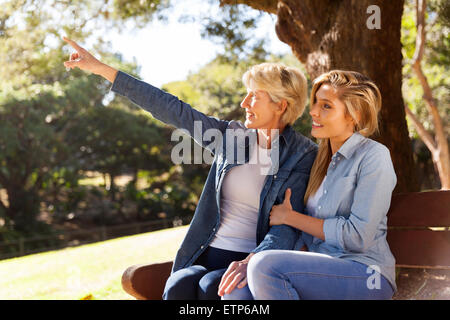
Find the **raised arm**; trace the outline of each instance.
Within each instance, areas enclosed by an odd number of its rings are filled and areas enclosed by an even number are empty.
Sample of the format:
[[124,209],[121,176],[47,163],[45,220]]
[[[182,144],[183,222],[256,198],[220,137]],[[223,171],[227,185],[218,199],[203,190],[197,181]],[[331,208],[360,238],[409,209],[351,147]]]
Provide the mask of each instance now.
[[194,138],[197,143],[203,146],[208,146],[211,152],[214,147],[210,141],[202,141],[206,130],[215,129],[223,133],[228,125],[228,121],[220,120],[216,118],[208,116],[192,108],[189,104],[185,103],[174,96],[162,90],[129,75],[101,62],[74,41],[64,37],[62,38],[77,51],[71,54],[69,61],[64,62],[64,67],[73,69],[77,67],[83,70],[102,76],[113,84],[111,90],[129,99],[140,107],[149,112],[157,119],[167,124],[169,124],[181,129],[185,129],[190,136]]

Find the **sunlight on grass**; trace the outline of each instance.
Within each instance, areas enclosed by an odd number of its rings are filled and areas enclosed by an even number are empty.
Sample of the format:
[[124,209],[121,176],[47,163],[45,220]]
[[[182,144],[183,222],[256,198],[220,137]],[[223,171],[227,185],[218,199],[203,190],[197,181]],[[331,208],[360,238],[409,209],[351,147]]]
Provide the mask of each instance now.
[[[79,185],[88,186],[105,186],[103,185],[109,186],[111,181],[109,176],[107,175],[104,177],[101,173],[89,171],[85,173],[85,177],[77,181]],[[133,179],[133,175],[123,175],[115,176],[114,181],[115,185],[119,187],[125,187]],[[140,190],[148,187],[149,183],[147,179],[138,177],[137,182],[137,188]],[[0,197],[1,195],[1,189],[0,191]]]
[[187,226],[175,228],[131,236],[91,244],[12,259],[0,261],[0,299],[102,299],[106,300],[117,299],[134,299],[122,290],[121,277],[126,268],[132,265],[165,261],[173,259],[187,230]]

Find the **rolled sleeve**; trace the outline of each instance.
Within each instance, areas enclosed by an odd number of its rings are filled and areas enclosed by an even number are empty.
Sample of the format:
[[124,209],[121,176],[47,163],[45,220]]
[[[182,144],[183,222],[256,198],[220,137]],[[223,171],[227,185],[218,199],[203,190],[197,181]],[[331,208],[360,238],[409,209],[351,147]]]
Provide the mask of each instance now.
[[342,230],[342,223],[346,223],[345,222],[339,220],[342,220],[338,217],[336,218],[329,218],[324,220],[323,229],[323,230],[325,237],[325,241],[329,244],[335,247],[343,247],[343,246],[339,241],[338,239],[342,239],[342,236],[338,236],[338,230]]
[[299,232],[295,229],[289,226],[283,225],[279,225],[275,226],[272,226],[262,242],[251,252],[256,253],[262,251],[272,249],[286,249],[290,250],[294,249],[296,243],[299,236]]

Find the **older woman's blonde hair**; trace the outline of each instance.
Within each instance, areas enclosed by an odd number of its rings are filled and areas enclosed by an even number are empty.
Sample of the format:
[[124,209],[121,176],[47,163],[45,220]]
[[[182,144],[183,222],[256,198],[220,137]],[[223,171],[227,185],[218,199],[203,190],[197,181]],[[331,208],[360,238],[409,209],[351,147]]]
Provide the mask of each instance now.
[[[346,114],[350,115],[355,125],[354,131],[366,137],[370,136],[378,130],[378,112],[380,111],[382,103],[381,93],[375,83],[367,77],[357,72],[352,71],[332,70],[317,77],[313,82],[313,86],[310,95],[310,101],[311,105],[316,103],[316,93],[323,84],[328,84],[337,90],[339,100],[342,101],[346,108]],[[312,167],[309,181],[304,198],[304,202],[317,191],[325,176],[332,156],[330,142],[328,138],[320,140],[318,153]]]
[[305,75],[297,68],[285,66],[279,63],[263,63],[254,66],[244,73],[242,79],[245,86],[252,89],[266,91],[269,95],[273,102],[277,103],[283,100],[287,100],[287,107],[281,118],[282,125],[292,125],[303,113],[306,105],[307,97],[307,81]]

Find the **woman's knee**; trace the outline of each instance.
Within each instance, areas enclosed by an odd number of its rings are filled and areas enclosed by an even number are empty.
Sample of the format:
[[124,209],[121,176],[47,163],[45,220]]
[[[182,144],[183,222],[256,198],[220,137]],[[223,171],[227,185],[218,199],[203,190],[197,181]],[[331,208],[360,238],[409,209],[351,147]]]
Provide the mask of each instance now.
[[197,292],[199,284],[200,279],[209,271],[202,266],[197,265],[181,269],[171,274],[166,283],[163,296],[164,301],[165,300],[197,299]]
[[272,271],[276,271],[278,264],[282,261],[280,258],[280,250],[269,250],[265,251],[262,251],[255,254],[250,260],[247,269],[247,276],[256,276],[264,274]]
[[222,295],[222,300],[253,300],[253,297],[249,289],[248,285],[244,286],[246,287],[240,288],[236,288],[228,294],[225,294],[223,297]]
[[257,293],[265,288],[269,279],[284,279],[283,273],[284,265],[290,261],[286,261],[286,254],[290,251],[282,250],[266,250],[268,251],[263,251],[256,254],[250,259],[248,266],[247,272],[248,286],[254,298],[257,299]]
[[225,273],[226,269],[219,269],[207,273],[200,279],[198,289],[198,300],[219,300],[220,298],[218,295],[218,289],[221,279],[222,275]]

